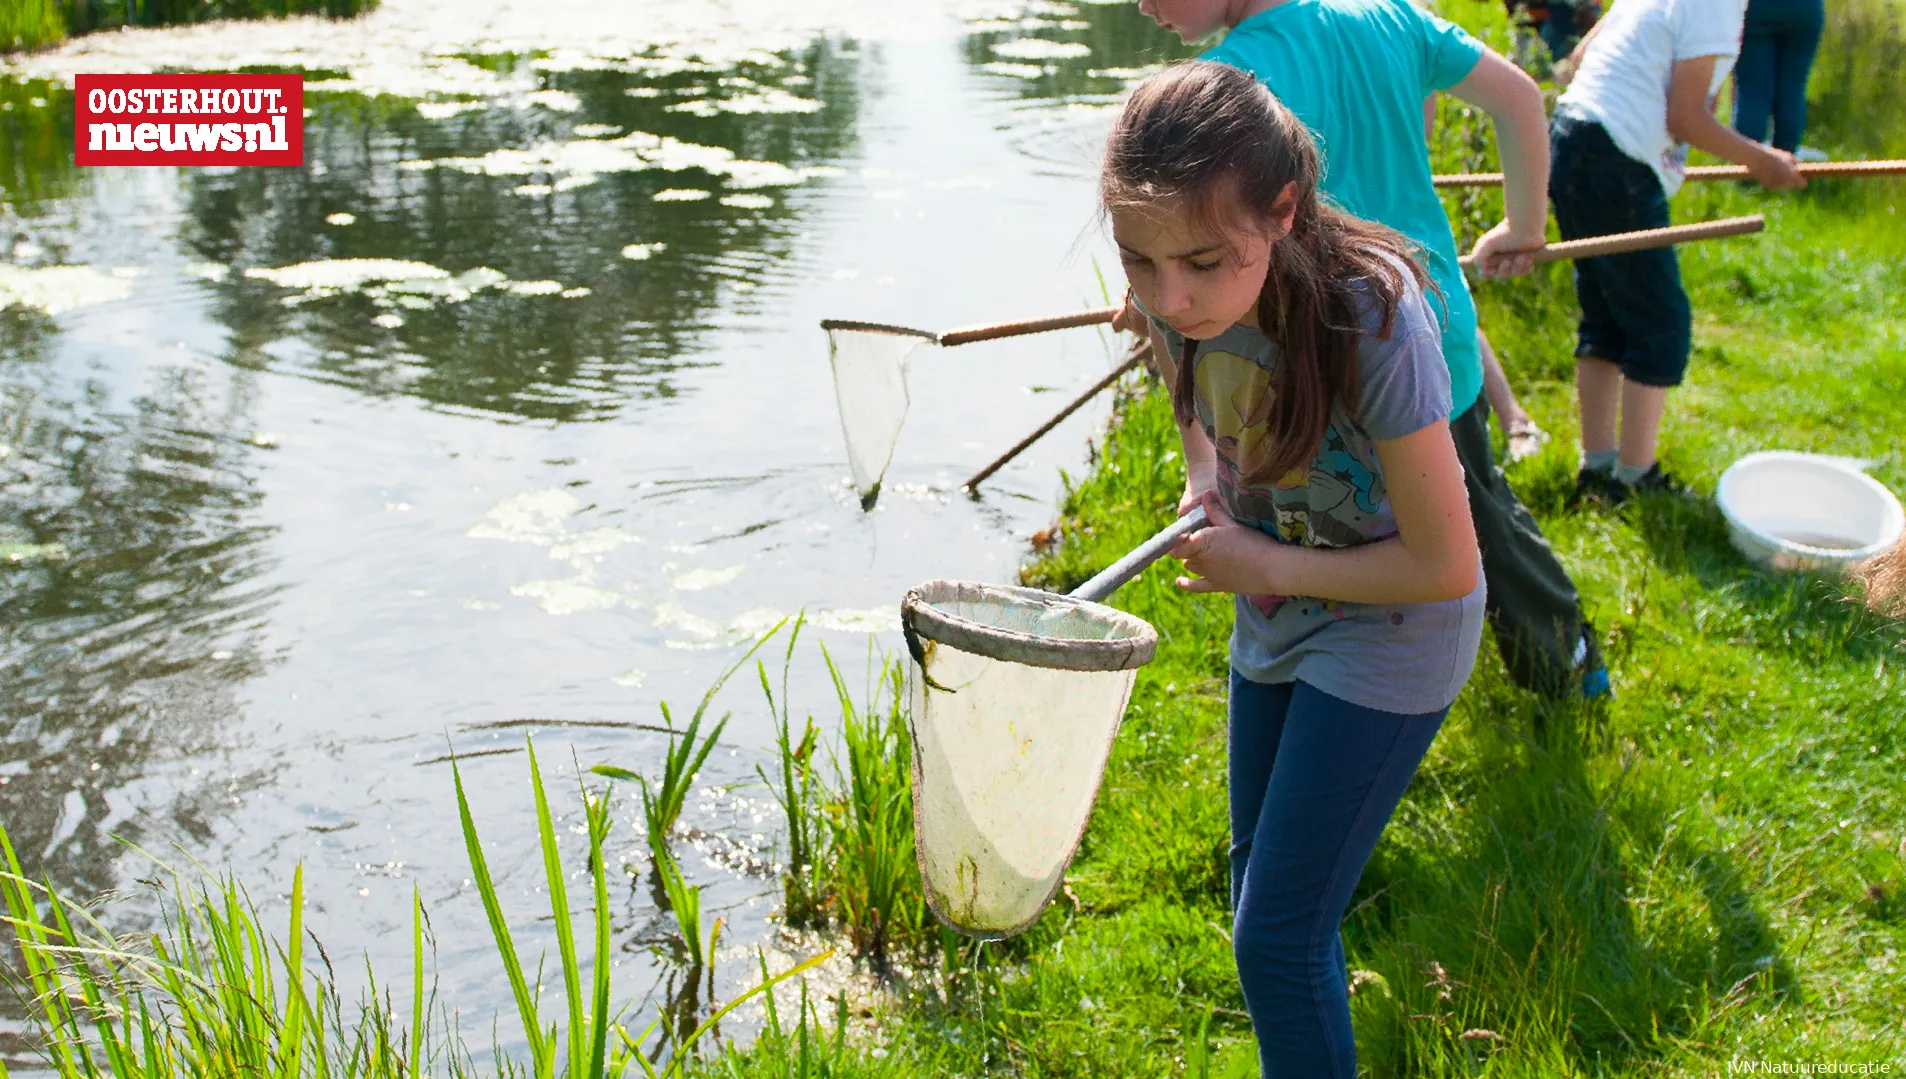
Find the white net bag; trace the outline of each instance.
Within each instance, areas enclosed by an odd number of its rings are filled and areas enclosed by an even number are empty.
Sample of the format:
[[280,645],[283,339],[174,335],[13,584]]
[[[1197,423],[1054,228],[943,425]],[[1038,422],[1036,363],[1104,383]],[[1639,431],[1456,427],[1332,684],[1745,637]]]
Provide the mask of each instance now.
[[829,334],[831,366],[852,475],[863,509],[872,509],[909,406],[906,384],[907,362],[913,353],[933,340],[933,335],[921,331],[872,323],[826,320],[821,325]]
[[1139,667],[1150,660],[1158,643],[1155,629],[1141,619],[1097,603],[1031,589],[954,581],[931,581],[909,591],[903,604],[904,633],[915,662],[910,685],[916,849],[927,900],[940,921],[969,936],[996,940],[1029,928],[1058,888],[1084,829]]

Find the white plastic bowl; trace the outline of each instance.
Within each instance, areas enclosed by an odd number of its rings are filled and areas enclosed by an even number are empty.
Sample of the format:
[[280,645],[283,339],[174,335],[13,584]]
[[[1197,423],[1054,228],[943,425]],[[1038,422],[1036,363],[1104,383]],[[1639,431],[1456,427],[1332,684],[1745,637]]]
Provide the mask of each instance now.
[[1777,451],[1748,454],[1729,467],[1720,479],[1715,499],[1729,526],[1731,542],[1754,564],[1773,571],[1843,569],[1892,548],[1906,530],[1906,511],[1892,492],[1845,459],[1805,453]]

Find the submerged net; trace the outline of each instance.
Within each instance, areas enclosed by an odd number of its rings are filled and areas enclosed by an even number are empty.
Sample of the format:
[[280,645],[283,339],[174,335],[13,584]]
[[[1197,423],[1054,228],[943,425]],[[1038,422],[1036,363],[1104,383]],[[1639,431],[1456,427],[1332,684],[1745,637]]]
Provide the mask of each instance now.
[[996,940],[1029,928],[1058,888],[1084,829],[1139,667],[1150,660],[1157,645],[1156,630],[1141,619],[1099,604],[1030,589],[936,580],[909,591],[902,608],[907,642],[917,664],[910,686],[916,847],[927,900],[941,922],[967,935]]
[[933,339],[931,334],[899,327],[829,320],[821,323],[829,334],[831,366],[853,480],[864,510],[873,506],[907,411],[906,367],[910,355]]

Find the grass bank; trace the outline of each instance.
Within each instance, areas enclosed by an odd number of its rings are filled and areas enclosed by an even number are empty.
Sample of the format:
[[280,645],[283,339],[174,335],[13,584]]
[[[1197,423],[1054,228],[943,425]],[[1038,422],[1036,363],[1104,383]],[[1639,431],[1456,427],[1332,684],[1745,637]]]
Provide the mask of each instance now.
[[19,51],[43,48],[80,34],[129,26],[168,26],[224,19],[264,18],[309,15],[343,18],[367,12],[377,5],[377,0],[0,0],[0,51]]

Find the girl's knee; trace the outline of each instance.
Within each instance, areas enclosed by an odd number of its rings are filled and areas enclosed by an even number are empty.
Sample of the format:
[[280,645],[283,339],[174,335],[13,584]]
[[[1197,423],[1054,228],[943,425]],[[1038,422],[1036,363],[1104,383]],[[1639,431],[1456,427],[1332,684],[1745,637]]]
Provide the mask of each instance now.
[[1318,971],[1330,964],[1330,949],[1316,946],[1309,928],[1314,918],[1284,920],[1255,916],[1247,908],[1234,917],[1232,942],[1235,962],[1248,999],[1259,996],[1282,997],[1295,995],[1308,997]]

